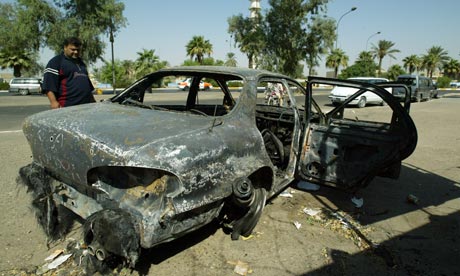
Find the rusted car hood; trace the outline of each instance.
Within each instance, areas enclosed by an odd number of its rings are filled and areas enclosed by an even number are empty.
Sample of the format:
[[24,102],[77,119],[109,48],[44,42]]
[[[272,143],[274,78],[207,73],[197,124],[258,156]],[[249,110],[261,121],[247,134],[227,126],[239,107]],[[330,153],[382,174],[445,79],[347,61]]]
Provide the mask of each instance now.
[[88,169],[99,166],[150,166],[161,167],[167,170],[177,169],[178,164],[174,164],[174,153],[184,155],[185,151],[194,154],[191,148],[199,142],[195,136],[208,133],[212,123],[212,119],[207,117],[164,111],[150,110],[137,107],[132,107],[111,103],[99,103],[76,106],[57,110],[46,111],[28,117],[23,124],[23,130],[30,144],[34,158],[46,168],[58,176],[60,171],[66,171],[62,176],[72,175],[72,181],[79,181],[79,178],[84,178]]

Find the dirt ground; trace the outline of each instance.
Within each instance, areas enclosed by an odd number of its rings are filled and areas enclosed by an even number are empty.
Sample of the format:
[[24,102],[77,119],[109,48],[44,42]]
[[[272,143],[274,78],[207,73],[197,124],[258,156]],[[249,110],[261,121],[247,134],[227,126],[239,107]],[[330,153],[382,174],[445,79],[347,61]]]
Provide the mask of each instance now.
[[[296,182],[282,194],[268,203],[263,215],[252,236],[234,242],[216,225],[210,225],[180,239],[143,252],[139,264],[135,270],[124,269],[113,274],[128,275],[281,275],[460,275],[460,238],[460,117],[456,115],[460,109],[460,98],[453,94],[446,94],[443,98],[412,105],[411,113],[418,129],[419,141],[415,152],[404,162],[399,180],[377,178],[359,194],[364,199],[362,208],[357,208],[348,194],[323,187],[317,191],[305,191],[297,188]],[[46,237],[38,226],[29,207],[30,197],[22,187],[17,187],[15,179],[19,168],[31,161],[28,146],[21,132],[0,133],[0,149],[2,169],[0,175],[0,275],[34,275],[43,271],[41,267],[48,264],[43,260],[57,249],[64,249],[73,239],[80,240],[78,224],[66,240],[50,244],[48,249]],[[68,261],[45,275],[82,275],[82,270],[73,264],[76,260],[71,257]],[[355,111],[365,118],[367,112],[378,114],[380,107],[370,107]],[[416,202],[406,200],[409,195],[416,196]]]

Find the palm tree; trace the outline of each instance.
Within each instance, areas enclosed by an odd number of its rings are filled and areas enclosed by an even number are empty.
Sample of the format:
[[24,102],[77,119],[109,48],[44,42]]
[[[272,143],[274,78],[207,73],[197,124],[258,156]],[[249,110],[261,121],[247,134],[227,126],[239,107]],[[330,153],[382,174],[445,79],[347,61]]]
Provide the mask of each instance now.
[[411,74],[415,71],[418,71],[420,68],[422,64],[421,59],[416,55],[411,55],[406,57],[401,61],[403,61],[403,65],[406,70]]
[[200,64],[202,64],[204,55],[208,55],[209,56],[213,53],[212,48],[212,44],[208,41],[210,40],[205,40],[203,36],[193,36],[193,37],[186,46],[187,55],[192,59],[195,57],[195,60]]
[[451,58],[450,59],[447,63],[444,64],[443,69],[444,75],[445,75],[453,79],[458,79],[458,75],[460,71],[460,65],[459,61]]
[[236,54],[232,52],[228,52],[230,53],[227,53],[227,59],[224,64],[225,66],[232,67],[236,67],[237,65],[237,61],[235,55]]
[[13,68],[13,75],[16,77],[21,77],[21,70],[29,68],[33,66],[34,62],[33,54],[23,51],[18,52],[2,50],[0,53],[0,66],[2,69],[9,68]]
[[142,76],[150,72],[155,70],[154,66],[159,62],[159,57],[155,54],[155,50],[153,49],[149,50],[145,49],[142,49],[142,52],[137,52],[138,56],[138,57],[135,62],[135,68],[137,77]]
[[334,75],[336,78],[338,74],[338,70],[340,66],[345,67],[348,65],[348,57],[343,50],[342,50],[338,48],[331,50],[330,56],[327,56],[326,61],[326,67],[334,69]]
[[442,47],[438,46],[432,46],[427,52],[427,54],[422,57],[422,62],[423,66],[427,71],[427,75],[432,78],[433,72],[434,72],[436,68],[442,68],[443,64],[445,64],[449,59],[447,51],[445,51]]
[[397,49],[393,49],[391,48],[395,45],[393,42],[385,40],[381,40],[378,42],[378,46],[373,45],[371,51],[373,53],[374,57],[377,57],[379,61],[378,64],[378,76],[380,76],[381,72],[382,61],[385,56],[389,56],[389,57],[394,59],[396,58],[392,55],[401,51]]

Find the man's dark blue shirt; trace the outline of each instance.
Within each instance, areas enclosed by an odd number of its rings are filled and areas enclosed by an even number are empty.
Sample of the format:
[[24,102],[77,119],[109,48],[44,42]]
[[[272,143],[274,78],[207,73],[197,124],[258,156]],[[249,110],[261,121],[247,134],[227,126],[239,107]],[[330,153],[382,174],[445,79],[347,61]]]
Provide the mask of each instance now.
[[93,100],[92,93],[94,88],[89,78],[86,66],[81,59],[72,59],[67,57],[63,54],[60,54],[51,59],[48,63],[44,72],[43,90],[44,94],[51,90],[55,95],[61,107],[65,107],[80,104],[89,103]]

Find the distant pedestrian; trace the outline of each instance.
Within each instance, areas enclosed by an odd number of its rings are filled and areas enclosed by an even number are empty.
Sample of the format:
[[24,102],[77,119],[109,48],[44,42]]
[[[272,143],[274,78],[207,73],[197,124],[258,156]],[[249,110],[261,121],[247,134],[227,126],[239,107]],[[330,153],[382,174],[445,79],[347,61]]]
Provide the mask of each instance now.
[[48,63],[44,72],[43,89],[43,93],[47,95],[52,109],[88,103],[95,102],[93,92],[94,88],[90,80],[86,66],[80,57],[82,44],[79,38],[73,37],[65,39],[63,46],[63,53],[52,58]]

